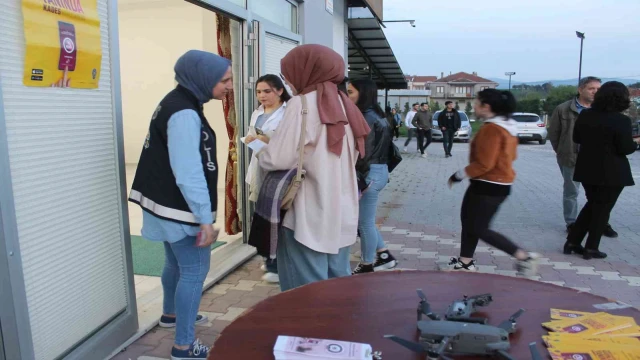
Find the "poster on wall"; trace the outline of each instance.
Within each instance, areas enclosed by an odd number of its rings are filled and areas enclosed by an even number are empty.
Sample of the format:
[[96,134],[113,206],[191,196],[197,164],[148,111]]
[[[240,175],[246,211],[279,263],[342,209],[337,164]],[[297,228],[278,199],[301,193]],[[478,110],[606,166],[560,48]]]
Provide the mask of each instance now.
[[97,0],[22,0],[22,7],[26,48],[25,55],[23,84],[27,86],[40,87],[63,87],[87,89],[93,89],[98,87],[102,55],[101,46],[100,23],[97,7]]
[[333,0],[325,0],[325,7],[326,11],[333,15]]

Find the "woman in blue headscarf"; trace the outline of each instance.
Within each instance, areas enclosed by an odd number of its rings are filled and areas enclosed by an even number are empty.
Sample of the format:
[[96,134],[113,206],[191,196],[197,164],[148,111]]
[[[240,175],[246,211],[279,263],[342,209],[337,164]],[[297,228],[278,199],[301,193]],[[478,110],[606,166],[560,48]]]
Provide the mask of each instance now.
[[221,100],[233,88],[230,61],[217,55],[201,51],[191,50],[184,54],[175,65],[175,78],[178,84],[160,103],[153,114],[132,187],[129,200],[140,205],[143,210],[142,236],[146,239],[163,243],[165,250],[165,266],[161,277],[164,293],[163,314],[160,320],[160,327],[176,327],[175,343],[171,355],[172,360],[206,359],[209,349],[195,338],[195,325],[208,321],[205,316],[197,314],[204,281],[210,267],[211,244],[216,240],[219,231],[212,226],[216,218],[218,166],[216,155],[216,137],[203,112],[203,104],[213,99]]

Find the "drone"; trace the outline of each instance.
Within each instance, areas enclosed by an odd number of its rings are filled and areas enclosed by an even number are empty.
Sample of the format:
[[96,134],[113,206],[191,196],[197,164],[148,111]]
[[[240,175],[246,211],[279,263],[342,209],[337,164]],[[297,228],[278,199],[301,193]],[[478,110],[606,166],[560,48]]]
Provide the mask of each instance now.
[[[428,359],[452,360],[442,353],[461,355],[496,355],[506,360],[514,360],[507,352],[510,348],[509,335],[516,331],[516,319],[524,313],[525,309],[520,309],[498,326],[486,325],[486,319],[472,318],[468,316],[475,311],[476,306],[485,306],[492,301],[491,295],[487,294],[456,301],[449,307],[445,320],[441,320],[438,315],[433,313],[422,290],[418,288],[417,292],[421,300],[418,309],[418,321],[417,325],[420,332],[419,344],[393,335],[385,335],[385,337],[415,352],[426,354]],[[421,320],[424,314],[429,320]],[[534,346],[530,349],[533,353]]]

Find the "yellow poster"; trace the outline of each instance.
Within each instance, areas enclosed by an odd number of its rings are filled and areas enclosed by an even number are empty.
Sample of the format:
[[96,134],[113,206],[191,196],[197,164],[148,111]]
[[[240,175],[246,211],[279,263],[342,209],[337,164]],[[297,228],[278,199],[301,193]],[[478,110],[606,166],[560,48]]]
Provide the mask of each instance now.
[[91,89],[98,87],[101,69],[102,52],[101,47],[100,24],[97,7],[97,0],[22,0],[22,5],[26,46],[24,73],[23,83],[27,86],[44,87],[65,87]]

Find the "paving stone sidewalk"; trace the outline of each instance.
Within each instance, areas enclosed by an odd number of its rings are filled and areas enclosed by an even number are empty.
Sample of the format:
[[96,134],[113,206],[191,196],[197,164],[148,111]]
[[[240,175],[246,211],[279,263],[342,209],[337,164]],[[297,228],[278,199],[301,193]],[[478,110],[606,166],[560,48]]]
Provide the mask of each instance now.
[[[525,247],[543,254],[537,280],[590,292],[640,307],[640,301],[640,206],[640,189],[634,187],[626,189],[613,212],[611,222],[620,235],[619,239],[603,239],[601,249],[609,254],[608,259],[586,261],[579,257],[563,255],[561,249],[566,236],[562,219],[562,180],[550,146],[520,145],[516,169],[518,176],[512,194],[497,216],[494,227]],[[404,160],[391,177],[391,182],[382,193],[377,221],[391,251],[400,260],[399,269],[438,270],[438,265],[458,255],[460,247],[459,210],[466,184],[460,184],[451,191],[445,186],[448,176],[466,164],[469,145],[455,143],[452,158],[446,160],[440,143],[434,143],[426,160],[415,154],[406,154]],[[261,281],[260,259],[256,257],[239,268],[204,294],[200,309],[209,316],[210,322],[197,328],[197,336],[206,344],[213,344],[221,331],[243,312],[266,298],[279,293],[279,287]],[[113,359],[120,360],[168,360],[173,340],[173,330],[155,328]],[[513,259],[481,242],[475,254],[481,272],[514,276]],[[636,179],[640,179],[640,152],[629,157]],[[352,252],[359,251],[357,243]],[[585,204],[583,195],[580,204]]]

